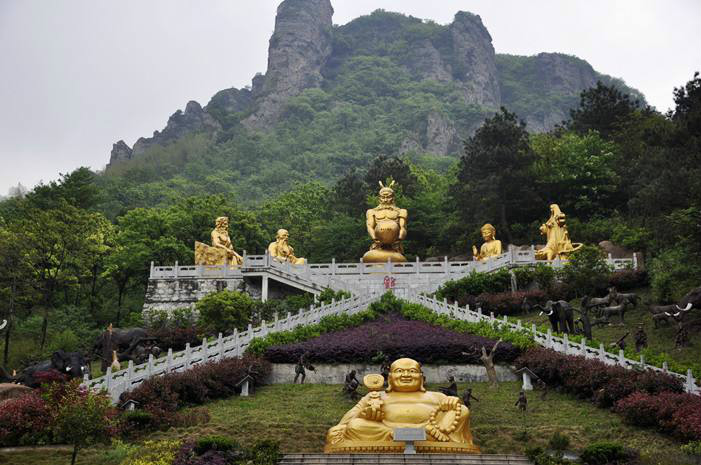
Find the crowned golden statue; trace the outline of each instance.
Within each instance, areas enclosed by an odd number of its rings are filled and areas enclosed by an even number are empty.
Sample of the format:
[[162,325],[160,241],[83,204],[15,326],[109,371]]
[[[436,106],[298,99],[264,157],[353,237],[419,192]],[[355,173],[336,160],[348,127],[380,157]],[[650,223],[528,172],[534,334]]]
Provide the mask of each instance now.
[[215,222],[215,228],[211,233],[211,246],[201,242],[195,241],[195,265],[224,265],[237,266],[243,264],[243,259],[234,249],[228,233],[229,221],[228,217],[218,217]]
[[381,375],[369,375],[365,377],[365,384],[371,392],[364,396],[353,408],[344,415],[339,424],[329,429],[326,438],[325,453],[359,453],[363,452],[396,453],[404,451],[404,442],[394,441],[393,434],[395,428],[418,428],[425,431],[426,440],[414,442],[417,452],[430,453],[479,453],[479,447],[474,445],[469,427],[469,411],[458,397],[448,396],[439,392],[426,391],[423,385],[423,376],[420,364],[413,359],[401,358],[391,364],[387,390],[381,391],[383,384]]
[[485,261],[492,257],[502,255],[502,246],[501,241],[497,240],[495,236],[496,234],[496,229],[490,224],[488,223],[483,225],[480,231],[484,242],[480,248],[479,253],[475,245],[472,249],[474,260]]
[[305,258],[299,258],[294,255],[294,248],[289,245],[289,232],[285,229],[279,229],[276,234],[276,241],[269,244],[268,253],[275,259],[282,262],[287,262],[298,265],[306,262]]
[[397,185],[393,179],[386,187],[380,180],[379,205],[372,209],[368,209],[366,213],[366,225],[368,233],[373,242],[369,250],[362,258],[362,262],[367,263],[406,262],[403,252],[402,241],[406,238],[408,214],[406,209],[398,208],[395,204],[395,196],[393,188]]
[[554,260],[557,258],[566,260],[571,253],[581,248],[583,244],[579,243],[572,243],[570,239],[566,224],[566,215],[562,212],[557,204],[551,204],[550,209],[551,215],[547,222],[540,226],[540,233],[548,238],[545,247],[536,251],[535,255],[537,260]]

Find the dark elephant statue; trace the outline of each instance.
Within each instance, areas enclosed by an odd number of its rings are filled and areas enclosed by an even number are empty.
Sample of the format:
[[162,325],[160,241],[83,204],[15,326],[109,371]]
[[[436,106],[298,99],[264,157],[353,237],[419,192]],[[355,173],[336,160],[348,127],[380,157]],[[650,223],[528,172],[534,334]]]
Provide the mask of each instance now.
[[62,374],[72,378],[81,378],[90,372],[89,366],[84,355],[79,352],[65,352],[60,350],[53,353],[50,360],[43,361],[24,369],[20,374],[18,378],[19,383],[23,384],[30,387],[38,387],[40,383],[36,376],[37,373],[55,370]]
[[574,315],[573,310],[569,303],[563,300],[555,301],[548,300],[544,306],[537,305],[533,305],[533,308],[538,308],[541,310],[541,314],[548,316],[553,332],[559,332],[575,334]]
[[678,310],[690,311],[693,308],[701,309],[701,287],[697,287],[685,295],[680,301],[677,305]]
[[112,362],[112,352],[116,351],[120,361],[134,360],[136,349],[147,342],[152,342],[153,338],[150,338],[146,329],[140,328],[110,328],[98,336],[93,346],[93,354],[101,359],[101,368],[103,373]]

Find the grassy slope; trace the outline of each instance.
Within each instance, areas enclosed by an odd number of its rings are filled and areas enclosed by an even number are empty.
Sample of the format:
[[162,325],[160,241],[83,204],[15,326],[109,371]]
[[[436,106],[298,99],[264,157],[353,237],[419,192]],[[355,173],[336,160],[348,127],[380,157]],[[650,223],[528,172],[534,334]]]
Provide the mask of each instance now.
[[[620,317],[612,316],[610,325],[605,327],[600,326],[593,329],[593,336],[607,345],[617,340],[630,330],[630,335],[625,339],[628,346],[634,348],[635,344],[634,336],[639,323],[643,323],[644,329],[648,337],[648,349],[655,354],[666,354],[666,359],[693,366],[697,371],[701,371],[701,340],[699,333],[690,333],[690,345],[680,350],[675,348],[676,325],[662,323],[658,329],[654,327],[648,307],[644,302],[651,300],[649,289],[645,288],[633,291],[641,296],[642,302],[635,308],[628,310],[625,315],[625,325],[621,325]],[[546,316],[539,316],[537,311],[514,317],[529,325],[534,322],[538,325],[549,325],[548,321]],[[571,301],[575,308],[580,308],[579,299]],[[701,312],[694,310],[697,318],[701,318]],[[575,319],[579,315],[575,311]]]
[[[471,421],[474,437],[485,453],[511,452],[522,453],[527,445],[545,445],[554,431],[561,431],[569,436],[575,448],[600,440],[618,440],[627,446],[641,449],[646,463],[672,465],[685,463],[677,442],[661,435],[625,425],[618,416],[589,404],[558,393],[548,393],[547,401],[541,401],[538,394],[529,395],[529,412],[525,420],[531,439],[527,444],[516,439],[525,424],[514,405],[520,386],[518,382],[502,383],[496,390],[483,383],[473,383],[473,394],[481,400],[473,404]],[[280,440],[283,452],[318,452],[322,449],[326,430],[337,422],[353,404],[340,394],[341,386],[315,385],[276,385],[263,388],[252,398],[235,397],[206,405],[212,417],[209,424],[154,433],[147,439],[182,438],[210,433],[232,436],[244,444],[263,438]],[[69,463],[69,452],[26,452],[0,455],[0,462],[9,465],[43,465]],[[116,465],[120,461],[107,458],[108,449],[94,449],[81,452],[80,464]]]

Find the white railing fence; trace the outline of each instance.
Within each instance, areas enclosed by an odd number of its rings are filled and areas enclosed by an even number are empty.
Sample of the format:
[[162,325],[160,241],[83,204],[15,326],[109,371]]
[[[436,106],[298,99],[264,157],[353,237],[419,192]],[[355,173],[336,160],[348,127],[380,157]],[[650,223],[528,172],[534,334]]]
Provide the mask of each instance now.
[[[288,262],[280,262],[267,255],[243,255],[243,264],[239,267],[200,265],[179,266],[176,261],[175,266],[155,266],[151,264],[150,279],[167,278],[202,278],[241,277],[248,272],[263,271],[272,268],[304,277],[311,282],[320,277],[338,277],[340,281],[345,276],[392,274],[400,275],[419,274],[431,274],[442,275],[458,278],[473,271],[490,272],[506,267],[534,266],[538,264],[543,264],[556,268],[562,267],[565,262],[558,259],[551,261],[535,260],[535,250],[532,246],[530,250],[521,250],[513,249],[486,261],[466,261],[452,262],[446,257],[441,261],[422,262],[417,258],[416,262],[371,264],[361,263],[336,263],[334,259],[329,263],[295,265]],[[606,261],[615,270],[637,267],[637,254],[631,258],[613,259],[610,254]]]
[[302,309],[295,315],[288,313],[285,318],[281,318],[276,314],[274,320],[269,322],[263,321],[256,327],[249,326],[246,331],[234,331],[233,335],[224,336],[220,333],[216,339],[209,340],[205,338],[199,346],[191,347],[188,343],[185,350],[177,352],[169,350],[166,356],[156,359],[151,355],[146,363],[135,365],[130,360],[127,368],[113,373],[109,367],[105,375],[94,379],[85,378],[83,385],[91,389],[107,391],[115,404],[119,401],[121,394],[137,386],[147,379],[163,374],[183,371],[203,362],[221,360],[225,358],[241,356],[245,351],[253,338],[266,336],[268,334],[293,329],[299,326],[319,323],[322,318],[332,315],[347,314],[351,315],[364,310],[373,302],[379,299],[379,294],[365,294],[339,300],[323,306]]
[[446,300],[442,301],[416,293],[411,293],[402,298],[424,306],[439,314],[466,321],[475,322],[487,321],[491,324],[499,324],[513,331],[526,332],[530,333],[539,345],[569,355],[580,355],[587,358],[596,359],[609,365],[618,365],[628,369],[643,369],[666,373],[682,380],[686,392],[701,395],[701,388],[697,385],[690,368],[685,375],[668,370],[666,362],[662,368],[647,364],[641,354],[640,360],[632,360],[625,357],[622,349],[617,355],[607,352],[601,343],[598,348],[589,347],[583,338],[580,343],[570,342],[566,333],[562,337],[554,336],[549,328],[546,333],[537,330],[536,325],[532,324],[530,328],[524,327],[519,319],[516,323],[509,321],[507,317],[498,318],[492,313],[488,315],[483,314],[481,308],[476,311],[470,310],[469,305],[460,308],[456,303],[452,305],[448,304]]

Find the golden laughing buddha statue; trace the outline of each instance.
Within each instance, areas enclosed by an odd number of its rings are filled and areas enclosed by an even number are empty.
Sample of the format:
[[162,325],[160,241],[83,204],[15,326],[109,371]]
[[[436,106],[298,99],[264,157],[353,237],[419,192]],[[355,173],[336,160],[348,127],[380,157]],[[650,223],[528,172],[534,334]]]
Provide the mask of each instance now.
[[381,391],[382,383],[365,384],[371,392],[365,396],[349,411],[344,415],[339,424],[328,430],[324,453],[361,453],[365,452],[400,453],[404,450],[404,442],[394,441],[393,434],[395,428],[418,428],[425,431],[426,440],[414,443],[419,453],[479,453],[479,447],[474,445],[469,427],[469,419],[470,413],[458,397],[447,396],[439,392],[426,391],[423,385],[423,376],[419,362],[408,358],[400,358],[391,365],[387,390]]

